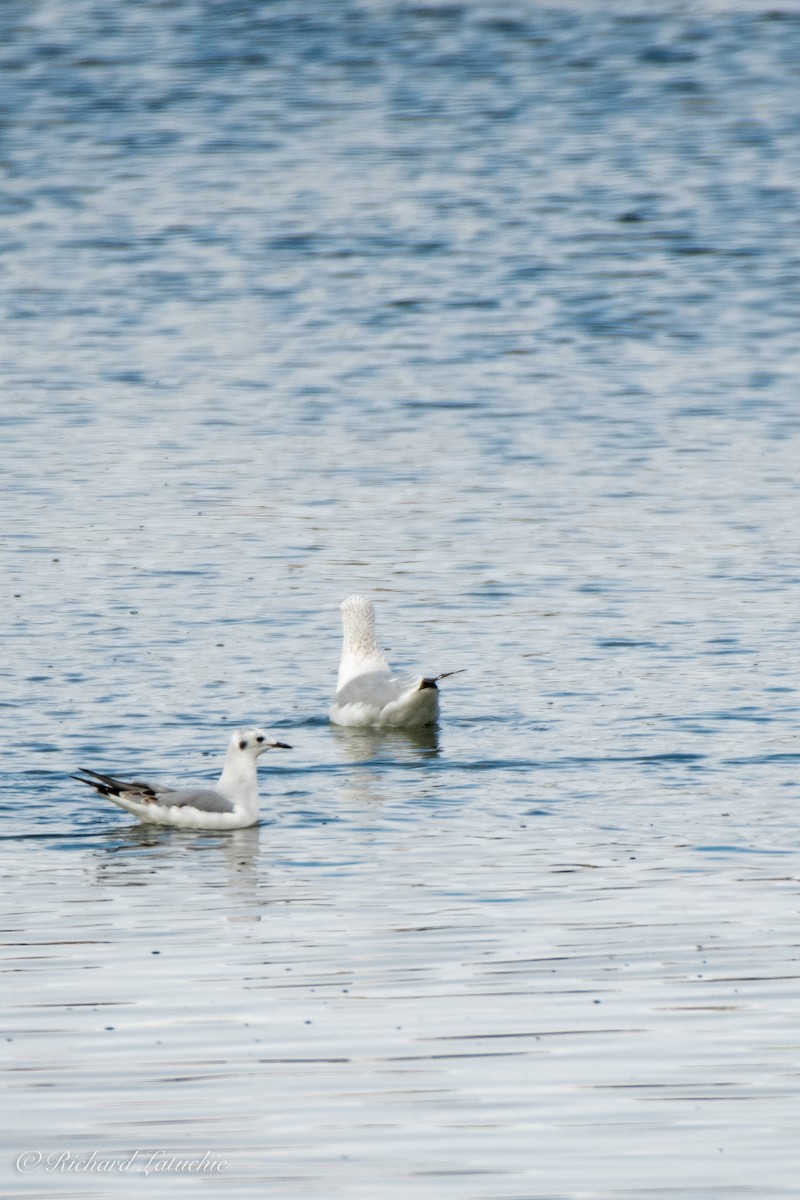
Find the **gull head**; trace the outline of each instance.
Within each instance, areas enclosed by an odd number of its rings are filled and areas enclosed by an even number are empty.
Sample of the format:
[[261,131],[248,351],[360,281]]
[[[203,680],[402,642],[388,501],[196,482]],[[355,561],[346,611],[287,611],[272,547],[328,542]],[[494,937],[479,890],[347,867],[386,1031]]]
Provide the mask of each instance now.
[[272,739],[262,730],[256,727],[251,727],[236,731],[231,738],[230,746],[241,754],[256,759],[267,750],[274,748],[292,748],[288,744]]
[[376,638],[374,608],[372,602],[360,595],[355,594],[346,598],[341,605],[343,636],[343,648],[338,687],[343,686],[343,682],[355,673],[368,669],[372,665],[375,669],[388,670]]
[[342,614],[346,617],[351,617],[368,621],[373,618],[374,608],[371,602],[363,596],[355,594],[348,597],[342,602],[340,606]]

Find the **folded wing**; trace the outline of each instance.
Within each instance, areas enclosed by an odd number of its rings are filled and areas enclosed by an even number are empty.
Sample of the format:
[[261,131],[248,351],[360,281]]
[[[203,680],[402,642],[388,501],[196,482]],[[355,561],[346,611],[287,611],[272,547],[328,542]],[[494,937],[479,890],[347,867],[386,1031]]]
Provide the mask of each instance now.
[[234,812],[234,804],[214,788],[185,788],[175,789],[159,784],[151,784],[141,781],[125,781],[86,769],[82,769],[82,775],[74,775],[73,778],[94,788],[97,792],[110,798],[121,797],[139,804],[158,804],[161,808],[179,807],[191,807],[204,812],[219,813]]

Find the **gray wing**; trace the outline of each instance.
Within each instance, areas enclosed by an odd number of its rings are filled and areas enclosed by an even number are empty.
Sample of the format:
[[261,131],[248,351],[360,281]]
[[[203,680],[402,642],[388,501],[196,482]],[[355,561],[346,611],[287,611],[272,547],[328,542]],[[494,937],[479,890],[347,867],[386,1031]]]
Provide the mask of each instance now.
[[354,703],[365,703],[381,708],[397,699],[416,684],[414,679],[400,680],[383,672],[367,672],[352,679],[335,695],[335,704],[342,705]]
[[157,796],[166,795],[173,790],[165,785],[152,784],[142,781],[124,781],[112,776],[81,768],[82,775],[72,775],[71,778],[88,785],[103,795],[118,796],[123,793],[138,798],[141,802],[148,803],[155,801]]
[[234,805],[217,790],[209,788],[181,788],[176,790],[164,789],[155,789],[156,799],[165,807],[179,807],[190,806],[201,811],[215,813],[234,812]]
[[92,778],[85,778],[74,774],[73,778],[92,787],[101,794],[111,796],[124,796],[140,803],[147,804],[157,803],[163,807],[178,807],[191,806],[201,811],[225,813],[234,811],[234,805],[214,788],[184,788],[174,789],[164,785],[146,783],[142,781],[123,781],[111,776],[84,769],[82,774]]

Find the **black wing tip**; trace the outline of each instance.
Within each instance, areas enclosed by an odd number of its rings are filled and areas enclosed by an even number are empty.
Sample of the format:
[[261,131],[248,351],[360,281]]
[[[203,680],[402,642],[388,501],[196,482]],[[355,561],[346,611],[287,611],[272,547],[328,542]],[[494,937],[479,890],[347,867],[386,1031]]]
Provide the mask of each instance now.
[[81,775],[73,774],[69,777],[95,789],[99,794],[104,795],[112,794],[114,790],[108,783],[99,779],[94,779],[86,778],[85,775],[93,775],[97,774],[86,769],[78,768],[85,773]]
[[[70,776],[74,779],[94,788],[100,795],[119,795],[126,787],[125,783],[113,777],[84,768],[78,768],[83,774]],[[92,776],[86,779],[85,776]]]
[[463,668],[441,673],[434,677],[423,677],[419,685],[419,690],[428,689],[438,690],[438,681],[466,671],[466,668]]

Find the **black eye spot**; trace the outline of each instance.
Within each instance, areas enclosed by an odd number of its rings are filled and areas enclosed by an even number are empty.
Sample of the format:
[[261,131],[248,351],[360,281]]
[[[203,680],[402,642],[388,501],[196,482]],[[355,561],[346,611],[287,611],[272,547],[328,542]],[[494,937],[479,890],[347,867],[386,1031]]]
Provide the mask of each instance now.
[[239,748],[242,750],[246,749],[248,744],[246,740],[241,740],[239,743]]
[[263,736],[257,736],[256,741],[257,743],[262,744],[264,740]]

